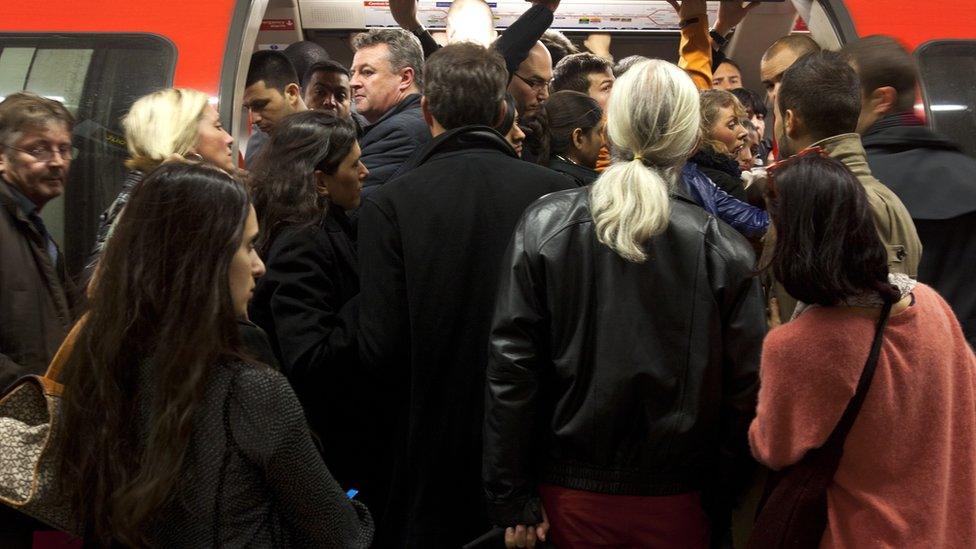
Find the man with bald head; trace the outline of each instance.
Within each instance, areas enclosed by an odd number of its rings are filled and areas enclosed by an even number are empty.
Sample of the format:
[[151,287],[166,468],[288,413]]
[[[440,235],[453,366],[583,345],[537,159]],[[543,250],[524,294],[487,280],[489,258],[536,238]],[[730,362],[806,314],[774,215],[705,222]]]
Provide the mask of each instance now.
[[553,77],[552,59],[548,50],[540,40],[531,48],[527,57],[512,74],[508,89],[515,99],[517,109],[520,117],[529,117],[537,113],[541,104],[549,98],[549,87]]
[[781,79],[784,72],[788,69],[800,58],[811,53],[819,52],[821,48],[810,36],[794,34],[780,38],[767,49],[762,58],[760,68],[762,82],[768,94],[771,105],[775,105]]
[[446,20],[446,31],[448,43],[471,42],[488,48],[498,36],[494,28],[494,21],[490,6],[483,0],[454,0],[449,8]]

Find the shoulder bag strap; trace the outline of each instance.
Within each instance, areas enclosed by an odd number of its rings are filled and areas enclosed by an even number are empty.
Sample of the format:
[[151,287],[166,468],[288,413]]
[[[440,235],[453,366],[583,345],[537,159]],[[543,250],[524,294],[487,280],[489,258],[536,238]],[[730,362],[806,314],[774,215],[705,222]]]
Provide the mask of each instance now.
[[874,340],[865,366],[860,377],[855,394],[850,401],[841,419],[824,446],[831,446],[835,445],[842,448],[844,442],[861,408],[872,382],[879,356],[885,330],[893,303],[886,303],[883,308],[877,324]]

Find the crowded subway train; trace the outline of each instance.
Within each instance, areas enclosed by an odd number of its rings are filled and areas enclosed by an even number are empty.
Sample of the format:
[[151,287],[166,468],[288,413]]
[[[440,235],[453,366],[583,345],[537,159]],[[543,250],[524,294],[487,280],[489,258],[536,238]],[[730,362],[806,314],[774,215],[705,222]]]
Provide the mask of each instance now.
[[0,547],[854,547],[976,547],[976,150],[976,3],[893,0],[647,0],[233,0],[145,2],[56,1],[5,6],[0,45]]

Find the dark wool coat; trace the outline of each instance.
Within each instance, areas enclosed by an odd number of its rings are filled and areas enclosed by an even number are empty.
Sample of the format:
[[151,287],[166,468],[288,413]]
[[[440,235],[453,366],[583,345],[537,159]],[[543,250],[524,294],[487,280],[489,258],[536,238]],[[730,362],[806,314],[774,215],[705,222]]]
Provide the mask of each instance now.
[[880,121],[869,129],[862,138],[872,172],[901,199],[913,219],[924,250],[918,267],[918,279],[936,289],[950,305],[957,316],[969,343],[976,346],[976,283],[973,276],[973,267],[976,263],[976,160],[964,154],[957,146],[923,126],[911,116],[893,115]]
[[387,513],[377,519],[379,546],[455,549],[488,530],[481,476],[482,427],[489,328],[503,255],[516,224],[526,206],[547,193],[574,187],[569,179],[548,169],[519,160],[503,137],[485,126],[471,126],[451,130],[437,137],[411,161],[412,170],[388,183],[365,200],[360,212],[360,353],[365,366],[390,388],[395,418],[392,486]]

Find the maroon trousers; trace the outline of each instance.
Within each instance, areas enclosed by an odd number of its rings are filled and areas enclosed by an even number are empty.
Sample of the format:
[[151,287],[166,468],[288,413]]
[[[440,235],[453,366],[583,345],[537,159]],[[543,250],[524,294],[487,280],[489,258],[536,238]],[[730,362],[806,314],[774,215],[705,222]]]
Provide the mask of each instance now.
[[707,549],[709,542],[709,526],[697,492],[670,496],[622,496],[574,490],[552,485],[539,485],[540,495],[551,526],[547,538],[559,549],[615,548],[694,549]]

